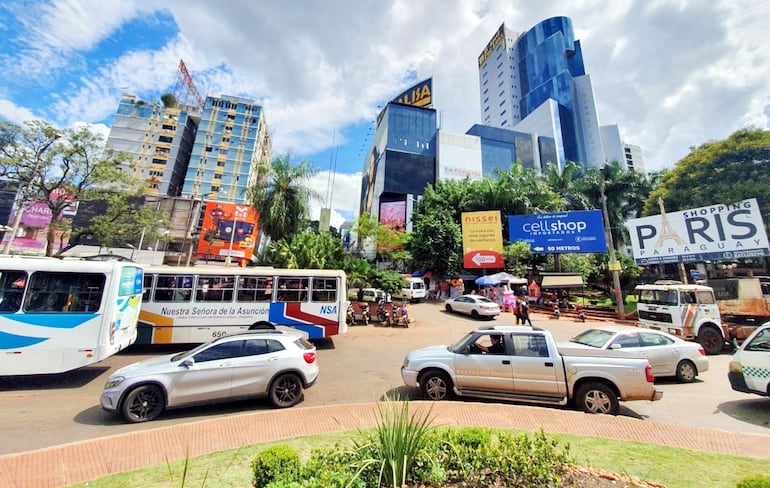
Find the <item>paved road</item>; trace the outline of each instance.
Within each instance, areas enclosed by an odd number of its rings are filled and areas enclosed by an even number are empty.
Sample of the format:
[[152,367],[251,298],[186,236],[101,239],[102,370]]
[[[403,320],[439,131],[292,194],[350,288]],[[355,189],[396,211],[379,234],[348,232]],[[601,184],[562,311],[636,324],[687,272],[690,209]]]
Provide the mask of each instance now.
[[[154,348],[149,351],[130,350],[109,359],[100,364],[65,374],[39,377],[0,377],[0,416],[4,421],[0,426],[0,454],[26,451],[75,441],[216,417],[271,407],[263,400],[246,401],[223,405],[191,408],[169,412],[157,421],[138,425],[125,423],[103,412],[98,406],[98,397],[106,379],[114,369],[142,358],[169,351]],[[404,388],[400,377],[399,368],[406,352],[425,345],[452,342],[481,323],[463,316],[446,314],[438,304],[423,303],[412,306],[413,315],[417,320],[408,328],[386,328],[373,325],[352,327],[348,334],[320,343],[318,354],[322,372],[318,383],[306,393],[305,401],[296,408],[377,401],[385,395],[418,398],[419,393]],[[730,355],[710,356],[710,368],[697,383],[682,385],[660,379],[656,385],[665,392],[662,402],[633,402],[622,404],[622,415],[691,427],[718,429],[731,432],[770,435],[770,399],[731,391],[726,376]],[[534,313],[534,323],[551,331],[558,340],[565,340],[591,324],[576,323],[566,317],[554,320],[545,314]],[[491,323],[512,324],[512,316],[505,315]]]

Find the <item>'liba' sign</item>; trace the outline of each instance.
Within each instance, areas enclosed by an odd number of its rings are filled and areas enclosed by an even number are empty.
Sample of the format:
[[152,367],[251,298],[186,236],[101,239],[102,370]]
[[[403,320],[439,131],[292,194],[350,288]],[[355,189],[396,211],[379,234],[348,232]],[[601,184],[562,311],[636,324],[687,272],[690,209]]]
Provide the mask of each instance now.
[[754,198],[727,205],[721,204],[630,220],[626,224],[630,234],[635,262],[640,265],[684,262],[732,260],[746,258],[770,256],[770,246],[757,200]]

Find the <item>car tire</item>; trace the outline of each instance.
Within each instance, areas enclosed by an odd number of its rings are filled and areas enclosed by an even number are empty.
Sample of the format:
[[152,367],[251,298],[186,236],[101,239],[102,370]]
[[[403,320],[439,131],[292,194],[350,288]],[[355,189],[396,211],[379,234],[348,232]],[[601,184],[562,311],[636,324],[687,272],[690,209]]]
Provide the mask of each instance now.
[[724,341],[720,333],[715,328],[708,326],[701,328],[698,334],[697,341],[704,349],[707,355],[713,355],[720,354],[724,345]]
[[451,306],[448,304],[445,305],[445,310],[450,313],[453,311]]
[[479,311],[473,310],[471,312],[471,317],[476,320],[478,320],[480,316],[478,312]]
[[122,402],[121,407],[121,415],[128,421],[134,423],[139,423],[153,420],[160,416],[165,409],[166,403],[166,398],[162,388],[156,385],[149,384],[135,387],[128,392]]
[[585,413],[617,415],[619,411],[619,401],[615,392],[610,387],[603,383],[597,382],[589,382],[579,387],[576,397],[576,406],[584,411]]
[[694,382],[697,376],[697,368],[692,362],[687,360],[684,360],[679,362],[676,369],[676,379],[681,383],[690,383]]
[[303,398],[303,392],[302,381],[296,374],[290,373],[280,375],[274,379],[269,388],[268,396],[272,405],[276,408],[287,408],[295,405]]
[[435,370],[424,373],[420,381],[420,385],[424,398],[434,401],[439,401],[451,398],[452,394],[452,384],[447,374],[441,371]]

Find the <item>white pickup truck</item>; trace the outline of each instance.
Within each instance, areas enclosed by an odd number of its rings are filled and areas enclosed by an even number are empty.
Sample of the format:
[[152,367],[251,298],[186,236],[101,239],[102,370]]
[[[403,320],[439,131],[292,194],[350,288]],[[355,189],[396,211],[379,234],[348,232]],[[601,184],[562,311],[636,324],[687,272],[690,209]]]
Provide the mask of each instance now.
[[405,358],[401,371],[402,379],[407,386],[421,389],[429,400],[443,400],[453,395],[543,404],[564,405],[571,404],[588,413],[618,414],[620,401],[639,400],[658,401],[664,393],[654,388],[652,369],[647,359],[629,355],[620,351],[590,351],[557,347],[550,332],[535,327],[515,326],[489,326],[476,329],[451,346],[430,346],[410,352]]

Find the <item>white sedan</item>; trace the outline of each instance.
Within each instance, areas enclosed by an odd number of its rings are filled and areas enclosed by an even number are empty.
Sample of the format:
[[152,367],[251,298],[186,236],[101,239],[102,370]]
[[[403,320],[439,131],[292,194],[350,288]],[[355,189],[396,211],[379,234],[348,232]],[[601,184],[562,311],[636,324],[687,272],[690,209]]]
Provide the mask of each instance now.
[[584,347],[613,350],[621,350],[636,355],[646,357],[652,367],[652,371],[655,377],[675,377],[679,382],[686,383],[693,382],[699,373],[708,371],[708,360],[704,349],[700,344],[693,342],[688,342],[667,333],[655,330],[630,327],[606,325],[586,330],[571,339],[568,344],[571,348],[577,345]]
[[470,295],[464,295],[450,299],[445,301],[445,308],[447,312],[458,312],[468,314],[475,319],[482,317],[486,317],[492,319],[501,313],[501,309],[497,303],[483,296],[468,294]]

